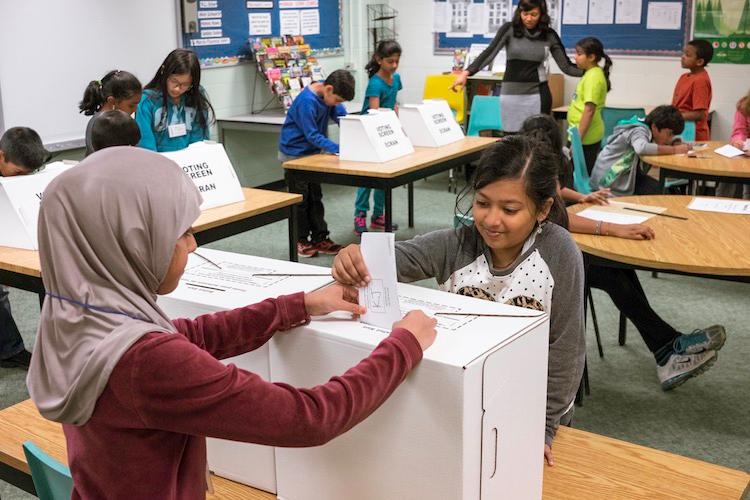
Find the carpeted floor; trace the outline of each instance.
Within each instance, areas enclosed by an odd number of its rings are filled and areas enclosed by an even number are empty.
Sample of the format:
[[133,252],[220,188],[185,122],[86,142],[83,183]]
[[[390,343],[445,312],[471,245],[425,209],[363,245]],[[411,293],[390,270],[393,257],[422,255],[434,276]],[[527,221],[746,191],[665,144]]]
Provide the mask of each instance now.
[[[639,273],[643,286],[656,311],[681,332],[721,322],[727,328],[728,339],[715,364],[708,372],[669,393],[662,392],[657,381],[654,361],[634,327],[629,324],[627,344],[621,348],[617,342],[618,314],[607,296],[594,289],[594,298],[605,351],[605,358],[599,358],[591,325],[587,337],[591,394],[576,411],[574,426],[601,434],[750,472],[748,448],[750,441],[750,338],[750,311],[748,297],[750,285],[664,274],[655,279],[648,273]],[[394,191],[394,220],[401,225],[396,238],[403,239],[452,224],[455,195],[447,191],[447,175],[440,175],[415,183],[415,229],[406,228],[406,189]],[[287,255],[286,222],[281,222],[209,245],[213,248],[276,258]],[[355,188],[324,185],[324,201],[333,240],[343,244],[355,242],[352,227]],[[11,298],[14,314],[28,347],[32,349],[39,315],[37,296],[13,289]],[[0,407],[6,407],[29,397],[25,387],[25,371],[0,368]],[[0,481],[0,497],[10,499],[32,498]],[[303,262],[324,266],[330,265],[331,257],[317,257]],[[419,284],[434,287],[434,282],[426,281]]]

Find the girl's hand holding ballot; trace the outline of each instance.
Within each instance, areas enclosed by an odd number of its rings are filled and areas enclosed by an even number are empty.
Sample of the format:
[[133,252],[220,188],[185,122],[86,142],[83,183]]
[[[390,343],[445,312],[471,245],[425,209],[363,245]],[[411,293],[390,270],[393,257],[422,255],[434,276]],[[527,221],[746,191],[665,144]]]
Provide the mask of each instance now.
[[358,295],[357,290],[349,286],[336,283],[305,294],[304,299],[305,306],[307,313],[311,316],[321,316],[336,311],[345,311],[357,316],[365,313],[366,307],[358,304]]

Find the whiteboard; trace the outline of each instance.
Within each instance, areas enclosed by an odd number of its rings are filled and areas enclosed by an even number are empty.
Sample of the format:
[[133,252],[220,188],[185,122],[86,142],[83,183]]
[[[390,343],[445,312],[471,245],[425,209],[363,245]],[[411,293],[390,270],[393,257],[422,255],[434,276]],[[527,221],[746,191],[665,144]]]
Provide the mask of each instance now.
[[135,74],[144,85],[151,79],[166,55],[178,46],[177,7],[175,0],[36,0],[32,1],[0,0],[0,132],[14,126],[27,126],[36,130],[49,149],[56,150],[82,146],[88,117],[78,112],[78,105],[88,82],[99,79],[112,69],[126,70]]

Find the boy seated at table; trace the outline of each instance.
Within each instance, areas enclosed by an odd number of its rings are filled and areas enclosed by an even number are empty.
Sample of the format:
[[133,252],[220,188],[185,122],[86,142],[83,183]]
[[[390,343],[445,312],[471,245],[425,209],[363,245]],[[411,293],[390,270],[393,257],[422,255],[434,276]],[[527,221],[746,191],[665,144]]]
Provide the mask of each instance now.
[[140,141],[141,137],[140,129],[136,121],[129,114],[117,109],[102,112],[98,115],[92,126],[91,135],[91,143],[93,151],[98,151],[107,147],[120,146],[137,146]]
[[663,155],[685,153],[689,150],[689,145],[674,140],[684,130],[684,120],[679,110],[672,105],[663,105],[655,108],[644,118],[633,117],[618,122],[604,149],[599,153],[590,178],[590,187],[594,192],[607,187],[615,197],[637,194],[660,194],[658,182],[647,175],[650,166],[642,163],[639,157],[643,155]]
[[[355,82],[351,73],[345,70],[336,70],[329,75],[324,82],[315,82],[306,87],[294,100],[287,113],[281,132],[279,144],[279,159],[283,162],[305,156],[321,153],[339,154],[339,145],[327,138],[328,123],[332,120],[338,124],[339,117],[348,114],[342,104],[354,98]],[[321,187],[319,183],[301,181],[289,186],[289,191],[303,195],[303,202],[296,207],[298,218],[298,237],[297,248],[299,257],[315,257],[318,253],[336,255],[343,248],[331,240],[325,219]]]
[[[34,130],[26,127],[14,127],[7,130],[0,139],[0,176],[5,177],[31,174],[40,168],[48,159],[50,155],[44,147],[40,137]],[[0,368],[19,368],[28,369],[31,357],[31,353],[26,350],[18,328],[11,314],[11,307],[8,297],[9,293],[6,287],[0,285]]]

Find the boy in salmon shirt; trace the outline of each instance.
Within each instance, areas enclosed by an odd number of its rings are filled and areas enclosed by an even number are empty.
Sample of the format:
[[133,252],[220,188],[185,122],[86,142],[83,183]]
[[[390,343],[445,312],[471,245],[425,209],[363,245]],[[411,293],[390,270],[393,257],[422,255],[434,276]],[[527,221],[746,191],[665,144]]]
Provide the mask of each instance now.
[[709,41],[696,39],[689,42],[684,48],[681,58],[681,67],[690,70],[681,76],[678,80],[673,93],[672,105],[680,111],[684,120],[696,121],[696,141],[709,141],[708,115],[712,96],[712,91],[710,78],[705,68],[712,58],[713,54],[713,49]]

